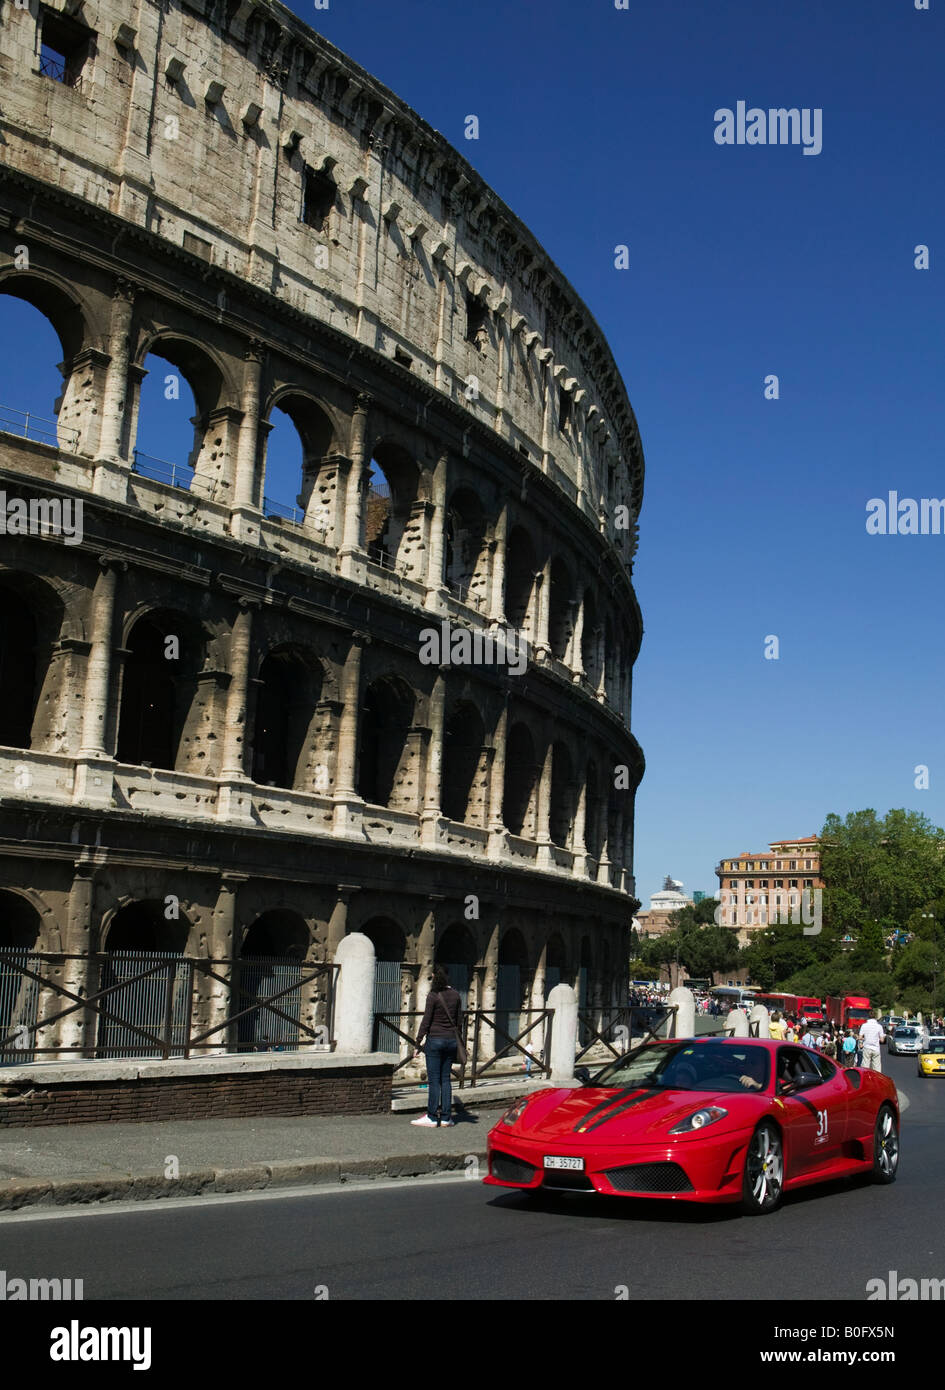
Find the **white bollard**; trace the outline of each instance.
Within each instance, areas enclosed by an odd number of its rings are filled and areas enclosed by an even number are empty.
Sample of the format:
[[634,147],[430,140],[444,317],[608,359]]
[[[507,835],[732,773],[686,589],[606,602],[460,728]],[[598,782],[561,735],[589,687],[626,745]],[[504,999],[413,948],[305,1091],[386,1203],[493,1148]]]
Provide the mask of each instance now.
[[551,1038],[551,1084],[557,1086],[577,1086],[574,1071],[577,1042],[578,1004],[575,990],[569,985],[562,983],[555,986],[547,996],[546,1006],[553,1011]]
[[[768,1010],[764,1005],[756,1004],[752,1008],[748,1017],[750,1035],[756,1036],[760,1039],[768,1039],[770,1035],[770,1019]],[[757,1024],[757,1029],[752,1025]]]
[[335,954],[335,961],[339,966],[335,1007],[335,1028],[336,1050],[339,1055],[366,1054],[372,1051],[374,1014],[375,954],[373,943],[365,934],[355,932],[342,937]]
[[743,1038],[749,1036],[749,1028],[747,1015],[740,1007],[730,1010],[725,1022],[725,1032],[731,1032],[732,1036]]
[[678,1005],[672,1025],[672,1036],[679,1038],[693,1038],[695,1031],[695,1000],[692,991],[686,987],[680,986],[672,991],[669,996],[669,1005]]

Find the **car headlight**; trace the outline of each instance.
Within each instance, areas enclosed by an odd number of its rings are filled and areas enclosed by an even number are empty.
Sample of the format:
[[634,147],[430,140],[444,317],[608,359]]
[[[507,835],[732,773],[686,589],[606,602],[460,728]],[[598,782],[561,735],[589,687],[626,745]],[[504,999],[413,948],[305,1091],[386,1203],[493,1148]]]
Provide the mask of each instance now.
[[693,1113],[670,1130],[669,1134],[679,1134],[697,1131],[727,1116],[728,1111],[722,1107],[711,1105],[702,1108]]
[[522,1098],[501,1117],[501,1123],[509,1125],[514,1125],[518,1121],[525,1109],[531,1097],[526,1096]]

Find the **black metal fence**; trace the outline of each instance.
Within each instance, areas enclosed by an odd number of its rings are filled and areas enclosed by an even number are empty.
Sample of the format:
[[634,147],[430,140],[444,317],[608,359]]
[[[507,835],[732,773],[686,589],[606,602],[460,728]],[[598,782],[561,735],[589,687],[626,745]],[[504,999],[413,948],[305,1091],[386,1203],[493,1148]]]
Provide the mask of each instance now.
[[0,950],[0,1064],[9,1065],[67,1055],[94,1058],[172,1058],[219,1052],[295,1051],[310,1046],[332,1045],[337,966],[329,963],[307,963],[284,957],[210,959],[155,952],[110,952],[86,956],[6,950]]
[[[497,1080],[510,1067],[522,1075],[547,1076],[551,1075],[550,1054],[551,1030],[554,1011],[549,1009],[520,1010],[511,1024],[506,1011],[493,1009],[470,1010],[464,1014],[460,1031],[467,1053],[466,1061],[461,1066],[460,1080],[463,1085],[476,1086],[485,1075]],[[378,1049],[383,1038],[390,1050],[403,1052],[394,1074],[410,1064],[417,1046],[417,1034],[422,1013],[418,1011],[376,1012],[373,1046]],[[399,1084],[424,1085],[424,1079],[400,1077]]]

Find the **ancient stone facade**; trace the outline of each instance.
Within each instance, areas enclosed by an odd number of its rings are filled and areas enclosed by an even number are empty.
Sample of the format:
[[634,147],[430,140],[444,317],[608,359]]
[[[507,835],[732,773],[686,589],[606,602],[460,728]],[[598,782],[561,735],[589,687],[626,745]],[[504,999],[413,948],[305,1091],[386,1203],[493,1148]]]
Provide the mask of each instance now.
[[[0,431],[0,482],[10,498],[84,503],[81,544],[46,533],[0,536],[0,943],[63,953],[63,976],[79,993],[96,987],[89,967],[64,955],[136,948],[227,958],[245,953],[327,960],[347,930],[370,934],[382,961],[399,966],[403,1007],[420,1005],[433,958],[464,968],[471,1006],[539,1002],[557,979],[579,984],[588,1004],[623,999],[632,908],[633,797],[644,763],[629,726],[631,675],[643,628],[630,577],[644,472],[636,423],[610,352],[590,313],[526,229],[443,138],[345,56],[269,0],[140,0],[131,6],[100,0],[39,7],[0,10],[0,292],[29,301],[50,320],[62,344],[62,391],[52,438],[15,427],[16,400]],[[139,401],[149,353],[187,380],[197,402],[191,458],[165,474],[136,449]],[[447,624],[479,633],[513,631],[527,643],[527,668],[421,661],[424,630]],[[290,415],[303,445],[297,511],[267,504],[267,437],[276,407]]]

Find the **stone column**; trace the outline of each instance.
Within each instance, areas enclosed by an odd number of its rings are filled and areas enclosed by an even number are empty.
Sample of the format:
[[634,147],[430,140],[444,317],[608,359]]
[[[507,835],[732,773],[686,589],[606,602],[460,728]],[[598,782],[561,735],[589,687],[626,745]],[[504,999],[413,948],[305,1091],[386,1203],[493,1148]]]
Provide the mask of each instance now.
[[132,321],[136,287],[125,278],[119,278],[113,291],[108,350],[109,358],[103,395],[99,461],[115,463],[124,461],[125,410],[127,401]]
[[583,629],[584,623],[584,604],[581,600],[576,602],[572,636],[571,641],[570,666],[575,682],[579,682],[584,674],[582,655]]
[[[429,905],[418,934],[417,951],[418,972],[414,1008],[422,1013],[425,1008],[431,982],[431,975],[435,958],[435,936],[439,906],[445,899],[440,895],[430,895]],[[419,1018],[413,1021],[419,1026]]]
[[579,789],[572,834],[572,850],[574,856],[572,870],[573,875],[577,877],[585,877],[587,852],[585,835],[586,831],[586,819],[587,785],[585,768],[584,778]]
[[550,731],[545,740],[545,750],[538,778],[535,835],[538,846],[537,863],[539,867],[551,867],[553,860],[550,826],[551,789],[553,765],[553,738]]
[[695,999],[691,990],[682,986],[677,986],[669,995],[669,1005],[678,1005],[672,1024],[672,1036],[676,1038],[692,1038],[695,1033]]
[[508,718],[508,697],[506,693],[499,715],[494,736],[494,751],[490,775],[489,802],[490,811],[488,857],[494,859],[503,857],[506,849],[508,832],[502,819]]
[[[93,972],[90,957],[92,946],[92,918],[95,865],[83,857],[76,861],[68,906],[68,924],[64,948],[67,955],[76,958],[64,960],[61,979],[63,987],[83,997],[88,997]],[[79,1060],[94,1046],[95,1016],[91,1010],[77,1008],[57,1023],[51,1044],[71,1051],[63,1054],[63,1061]],[[73,1008],[73,1001],[60,997],[53,1001],[53,1012]]]
[[206,1029],[218,1028],[195,1052],[196,1056],[222,1055],[230,1051],[236,1026],[219,1027],[231,1012],[237,1011],[235,1006],[239,996],[235,985],[237,981],[239,945],[237,938],[237,895],[240,884],[247,880],[244,875],[221,874],[208,953],[211,959],[218,958],[230,962],[229,966],[218,964],[210,966],[214,973],[225,976],[229,967],[230,988],[208,974],[206,996]]
[[371,396],[361,392],[357,397],[351,426],[349,451],[351,465],[347,480],[340,554],[343,574],[349,574],[353,555],[361,548],[362,516],[364,501],[364,478],[366,463],[366,436]]
[[[484,956],[484,965],[480,1009],[491,1012],[495,1010],[497,997],[499,943],[501,924],[497,919],[491,932]],[[492,1025],[480,1022],[480,1059],[486,1059],[495,1054],[495,1034]],[[470,1034],[470,1047],[474,1039]]]
[[537,659],[546,660],[550,658],[551,652],[549,637],[551,572],[551,558],[549,554],[537,580],[537,620],[535,645]]
[[359,716],[361,658],[365,635],[357,632],[352,634],[351,644],[343,670],[341,682],[341,698],[343,707],[339,726],[335,790],[334,833],[354,833],[360,825],[360,809],[363,804],[356,790],[355,783],[357,763]]
[[244,369],[241,402],[242,417],[239,430],[233,496],[231,529],[233,533],[245,539],[258,538],[260,498],[260,485],[258,474],[261,376],[265,350],[261,342],[253,339],[244,350]]
[[220,818],[250,823],[252,806],[251,788],[245,764],[248,735],[248,704],[250,659],[252,640],[252,610],[257,605],[251,600],[242,596],[233,625],[230,642],[229,665],[229,683],[226,700],[219,811]]
[[429,519],[428,563],[425,578],[427,588],[426,607],[436,608],[440,603],[446,586],[444,572],[444,555],[447,520],[446,516],[448,455],[444,453],[439,456],[433,472],[432,503],[432,514]]
[[436,843],[441,819],[442,779],[442,760],[443,754],[446,686],[444,675],[440,671],[435,678],[429,706],[430,735],[428,740],[424,784],[424,793],[421,817],[421,839],[423,843]]
[[90,624],[91,642],[87,659],[83,702],[81,741],[76,763],[74,799],[78,801],[109,804],[112,793],[112,774],[114,766],[110,745],[110,705],[117,582],[118,572],[127,570],[127,563],[102,556],[93,596]]
[[492,624],[505,626],[506,620],[504,609],[506,550],[508,523],[508,507],[503,504],[495,525],[491,572],[489,617]]
[[601,803],[598,814],[600,852],[598,862],[597,883],[610,884],[609,831],[609,781],[605,777],[601,795]]

